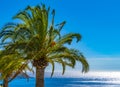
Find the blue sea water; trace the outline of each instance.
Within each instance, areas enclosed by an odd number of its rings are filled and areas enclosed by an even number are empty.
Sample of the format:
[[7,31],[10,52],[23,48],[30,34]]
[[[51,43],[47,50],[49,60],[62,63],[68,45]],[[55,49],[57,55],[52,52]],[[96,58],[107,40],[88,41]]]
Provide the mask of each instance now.
[[[79,77],[57,77],[49,78],[45,78],[45,87],[120,87],[120,72],[116,73],[111,73],[112,72],[108,73],[94,73],[83,76]],[[29,80],[22,78],[20,79],[16,79],[9,83],[9,87],[35,87],[35,78],[30,78]]]
[[[119,80],[112,78],[45,78],[45,87],[120,87],[120,83],[116,83],[119,82]],[[16,79],[9,83],[9,87],[35,87],[35,78],[30,78],[28,82],[26,79]]]

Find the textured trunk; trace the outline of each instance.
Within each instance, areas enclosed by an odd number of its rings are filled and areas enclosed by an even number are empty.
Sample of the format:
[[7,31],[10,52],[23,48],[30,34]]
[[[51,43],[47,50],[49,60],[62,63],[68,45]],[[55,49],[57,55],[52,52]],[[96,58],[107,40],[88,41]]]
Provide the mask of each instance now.
[[8,87],[8,78],[5,78],[3,83],[3,87]]
[[46,69],[42,68],[36,67],[36,87],[44,87],[44,70]]

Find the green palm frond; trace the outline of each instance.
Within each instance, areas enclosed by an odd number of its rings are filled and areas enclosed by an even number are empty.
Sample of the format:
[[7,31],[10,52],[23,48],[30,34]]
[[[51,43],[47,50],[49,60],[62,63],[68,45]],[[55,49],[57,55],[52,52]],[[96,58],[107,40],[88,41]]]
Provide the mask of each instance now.
[[48,59],[48,62],[52,65],[52,69],[51,78],[53,76],[55,67],[55,64],[53,60]]
[[61,64],[62,66],[62,76],[65,72],[66,66],[65,62],[61,59],[57,59],[59,60],[54,61]]
[[58,39],[57,42],[59,45],[67,44],[65,43],[71,44],[71,43],[74,37],[75,38],[78,40],[75,42],[79,42],[81,38],[81,35],[76,33],[69,33],[71,34],[67,34],[61,37],[61,39]]
[[75,57],[77,61],[81,63],[82,63],[82,72],[88,72],[89,70],[89,65],[86,59],[83,55],[79,50],[71,49],[70,52],[70,54],[74,55],[74,59]]
[[82,67],[82,72],[88,72],[89,70],[89,65],[87,61],[83,55],[81,53],[80,59],[79,57],[79,61],[82,63],[83,69]]
[[13,19],[19,19],[20,20],[27,25],[29,26],[27,27],[32,26],[32,20],[33,22],[31,15],[26,11],[22,11],[20,12],[13,17]]
[[59,33],[61,31],[66,23],[66,21],[64,21],[62,23],[55,25],[58,27]]

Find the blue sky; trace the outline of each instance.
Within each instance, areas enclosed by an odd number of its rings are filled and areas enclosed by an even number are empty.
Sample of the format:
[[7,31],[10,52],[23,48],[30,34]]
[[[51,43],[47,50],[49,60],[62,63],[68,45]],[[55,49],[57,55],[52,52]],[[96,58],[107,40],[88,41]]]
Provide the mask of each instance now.
[[[82,39],[80,43],[76,44],[77,43],[73,43],[72,47],[77,48],[85,55],[87,59],[90,64],[91,70],[100,71],[120,71],[120,45],[120,19],[120,1],[118,0],[9,0],[1,0],[0,3],[0,28],[6,23],[11,21],[12,17],[13,16],[18,12],[23,9],[28,5],[33,5],[33,6],[41,3],[42,2],[51,7],[51,9],[55,9],[56,11],[55,22],[58,23],[62,22],[62,21],[66,20],[67,22],[63,30],[63,33],[76,32],[81,34],[82,35]],[[77,67],[75,68],[78,68],[78,64]]]

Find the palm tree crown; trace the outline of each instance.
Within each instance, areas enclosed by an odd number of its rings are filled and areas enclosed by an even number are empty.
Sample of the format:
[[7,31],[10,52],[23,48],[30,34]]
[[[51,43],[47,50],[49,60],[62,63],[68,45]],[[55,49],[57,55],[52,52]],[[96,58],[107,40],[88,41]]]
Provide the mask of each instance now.
[[[34,67],[36,67],[36,75],[40,74],[41,73],[37,73],[40,70],[42,70],[44,74],[44,70],[50,63],[52,66],[52,71],[51,76],[52,76],[54,72],[55,62],[61,64],[63,68],[63,75],[65,71],[65,67],[68,66],[74,68],[74,65],[75,67],[77,61],[81,63],[82,63],[82,72],[86,72],[89,70],[89,66],[85,58],[79,51],[79,50],[74,49],[70,49],[65,45],[67,44],[71,44],[72,40],[75,38],[76,38],[78,43],[81,39],[81,35],[77,33],[70,33],[65,35],[61,35],[60,32],[66,22],[64,21],[61,23],[54,26],[54,22],[55,10],[52,11],[52,18],[51,23],[49,19],[49,14],[50,8],[46,9],[45,5],[41,5],[43,6],[37,6],[33,7],[29,6],[25,9],[14,16],[13,19],[17,19],[20,21],[17,23],[8,23],[2,30],[0,35],[3,43],[7,43],[7,41],[9,41],[7,49],[12,49],[10,50],[16,51],[21,54],[24,55],[25,61],[30,61]],[[35,83],[37,84],[36,87],[44,87],[42,86],[38,86],[39,84]]]

